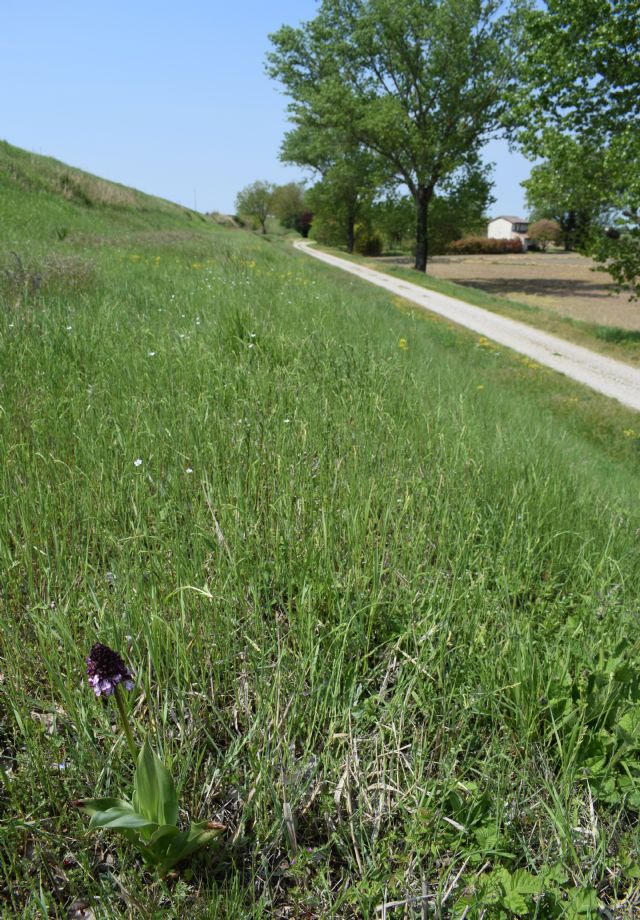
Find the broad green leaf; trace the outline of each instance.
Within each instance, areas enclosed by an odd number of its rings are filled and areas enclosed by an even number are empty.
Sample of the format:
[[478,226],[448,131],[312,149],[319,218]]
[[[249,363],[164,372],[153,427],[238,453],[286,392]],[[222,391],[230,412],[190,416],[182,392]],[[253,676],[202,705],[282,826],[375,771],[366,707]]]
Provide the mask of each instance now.
[[127,801],[114,798],[98,798],[94,799],[86,799],[76,804],[91,816],[99,812],[104,812],[112,808],[120,807],[123,808],[132,808],[131,804]]
[[179,833],[171,841],[162,860],[162,864],[165,868],[169,868],[187,857],[199,849],[205,846],[212,840],[224,832],[224,828],[209,828],[206,822],[192,824],[187,831]]
[[134,780],[134,802],[141,813],[151,821],[159,825],[176,825],[178,816],[178,802],[174,784],[171,775],[162,762],[153,751],[147,738],[140,752]]
[[566,917],[571,920],[575,918],[590,917],[594,917],[599,905],[598,897],[594,889],[585,888],[575,890],[569,893],[569,901],[566,907]]
[[568,874],[560,862],[556,864],[543,868],[541,874],[544,884],[555,883],[559,885],[564,885],[568,880]]
[[640,737],[640,705],[635,705],[630,709],[619,719],[618,726],[620,733],[626,736],[626,740],[637,745]]
[[155,822],[136,812],[129,806],[126,807],[116,806],[103,811],[94,813],[89,824],[89,829],[94,829],[99,827],[108,828],[142,828],[154,826]]
[[511,912],[518,915],[526,915],[528,911],[528,904],[524,897],[516,890],[511,890],[506,892],[503,899],[504,906]]
[[172,839],[181,833],[178,827],[174,825],[162,825],[156,829],[148,841],[147,846],[160,849],[167,846]]
[[531,895],[539,893],[542,889],[542,880],[538,877],[523,869],[515,869],[511,875],[511,884],[513,888],[523,895]]

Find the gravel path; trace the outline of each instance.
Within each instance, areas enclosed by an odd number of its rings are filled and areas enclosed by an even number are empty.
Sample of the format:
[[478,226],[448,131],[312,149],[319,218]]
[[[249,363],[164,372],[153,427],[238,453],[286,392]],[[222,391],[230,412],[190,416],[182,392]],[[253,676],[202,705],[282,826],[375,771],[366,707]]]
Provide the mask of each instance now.
[[600,393],[615,399],[630,408],[640,412],[640,370],[613,359],[608,358],[527,325],[471,305],[457,299],[428,290],[419,286],[315,249],[310,241],[297,241],[294,245],[297,249],[319,260],[348,272],[385,289],[421,307],[469,329],[582,383]]

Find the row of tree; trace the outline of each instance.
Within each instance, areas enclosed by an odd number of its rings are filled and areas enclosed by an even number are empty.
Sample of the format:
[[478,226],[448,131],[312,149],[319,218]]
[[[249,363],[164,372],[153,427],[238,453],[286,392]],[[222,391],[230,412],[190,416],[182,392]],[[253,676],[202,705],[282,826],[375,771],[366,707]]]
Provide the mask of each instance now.
[[[368,176],[356,185],[342,180],[337,172],[307,188],[304,183],[275,184],[265,181],[255,181],[240,191],[236,198],[236,211],[239,218],[249,221],[266,235],[268,219],[275,217],[284,228],[295,230],[306,238],[313,223],[314,238],[330,245],[343,246],[351,253],[354,249],[376,255],[383,249],[410,249],[414,222],[414,207],[410,197],[389,190],[382,196],[373,176]],[[484,234],[486,227],[486,212],[492,201],[489,169],[479,169],[460,177],[456,185],[433,197],[430,209],[430,251],[435,254],[445,252],[450,243],[465,235]]]
[[236,209],[238,217],[251,219],[259,226],[264,235],[267,231],[267,220],[274,215],[285,228],[295,230],[307,237],[313,216],[306,202],[304,184],[292,182],[281,186],[265,181],[257,180],[240,191],[236,198]]
[[489,138],[506,134],[530,157],[544,161],[533,169],[526,193],[537,216],[558,220],[568,242],[604,260],[617,281],[638,290],[640,255],[640,23],[639,0],[548,0],[542,7],[523,0],[321,0],[316,17],[298,28],[285,26],[271,36],[272,49],[267,58],[267,73],[280,82],[289,98],[290,129],[280,151],[283,161],[311,168],[319,178],[314,198],[341,202],[347,239],[352,242],[360,208],[367,202],[407,197],[412,202],[416,269],[425,270],[431,246],[431,220],[439,202],[463,197],[468,189],[486,180],[479,153]]

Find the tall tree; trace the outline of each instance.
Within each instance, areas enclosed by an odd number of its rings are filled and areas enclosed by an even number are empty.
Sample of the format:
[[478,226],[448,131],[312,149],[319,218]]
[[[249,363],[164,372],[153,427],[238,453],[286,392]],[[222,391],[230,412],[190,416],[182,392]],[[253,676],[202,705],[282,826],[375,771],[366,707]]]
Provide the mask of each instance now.
[[488,211],[495,200],[491,193],[493,185],[491,174],[491,167],[485,166],[478,162],[460,170],[446,181],[438,194],[434,198],[431,209],[431,249],[434,254],[445,252],[449,244],[465,236],[485,235],[488,219]]
[[274,50],[268,55],[267,72],[282,83],[292,101],[289,107],[291,120],[298,125],[310,121],[320,129],[331,129],[377,156],[398,184],[407,187],[414,201],[416,221],[416,268],[423,271],[427,268],[429,207],[438,187],[457,170],[476,159],[478,150],[499,126],[503,108],[503,92],[514,76],[516,61],[512,46],[513,16],[499,11],[506,5],[498,0],[322,0],[318,16],[298,29],[286,26],[270,36]]
[[386,246],[392,249],[399,248],[411,238],[415,224],[415,209],[413,201],[410,196],[402,195],[395,191],[375,202],[372,210],[372,219],[375,227],[382,233]]
[[525,189],[527,202],[534,219],[549,219],[557,221],[561,229],[565,250],[581,249],[587,246],[594,229],[605,225],[608,217],[608,201],[610,194],[608,187],[608,176],[600,150],[592,148],[574,137],[547,130],[544,134],[544,145],[547,159],[533,167],[529,178],[522,183]]
[[[599,193],[619,225],[619,230],[609,236],[603,233],[592,234],[585,244],[586,251],[600,259],[618,283],[640,297],[640,0],[547,0],[544,6],[529,9],[523,16],[523,42],[520,57],[520,87],[511,100],[509,122],[523,150],[530,156],[552,160],[558,147],[569,142],[600,161]],[[562,176],[568,170],[556,155],[554,167]]]
[[240,191],[236,197],[236,213],[255,219],[259,223],[263,234],[266,234],[266,223],[272,209],[274,189],[273,184],[265,181],[257,180]]
[[[440,254],[445,252],[449,243],[468,235],[483,235],[486,231],[488,209],[495,200],[491,193],[492,187],[491,168],[479,163],[453,175],[433,197],[430,208],[430,254]],[[371,216],[374,227],[380,230],[390,247],[397,247],[409,240],[415,222],[413,202],[410,197],[391,194],[373,204]]]
[[272,199],[272,211],[285,228],[293,229],[307,237],[312,220],[312,216],[306,198],[304,183],[291,182],[274,188]]
[[330,213],[332,223],[340,222],[343,229],[342,237],[348,252],[353,252],[355,236],[355,226],[364,209],[369,205],[382,179],[378,162],[374,156],[344,133],[336,129],[322,129],[312,118],[307,118],[293,130],[286,133],[281,149],[281,159],[286,162],[308,167],[322,178],[313,188],[310,199],[317,215],[321,218]]

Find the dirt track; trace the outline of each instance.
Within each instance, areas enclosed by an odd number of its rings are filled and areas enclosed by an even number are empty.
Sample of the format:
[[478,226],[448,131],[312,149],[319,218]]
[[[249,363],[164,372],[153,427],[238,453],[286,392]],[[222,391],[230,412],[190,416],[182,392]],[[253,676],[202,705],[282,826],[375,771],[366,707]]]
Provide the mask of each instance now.
[[593,352],[530,326],[468,304],[454,298],[439,294],[409,282],[314,249],[309,241],[298,241],[293,245],[299,250],[319,260],[357,276],[480,334],[588,386],[594,390],[617,400],[628,407],[640,412],[640,370]]
[[[575,253],[554,252],[480,256],[436,256],[429,263],[429,273],[434,276],[478,288],[484,291],[587,322],[640,331],[640,302],[630,302],[627,295],[612,293],[611,277],[605,272],[592,270],[594,262]],[[412,265],[411,260],[390,258],[383,261]]]

